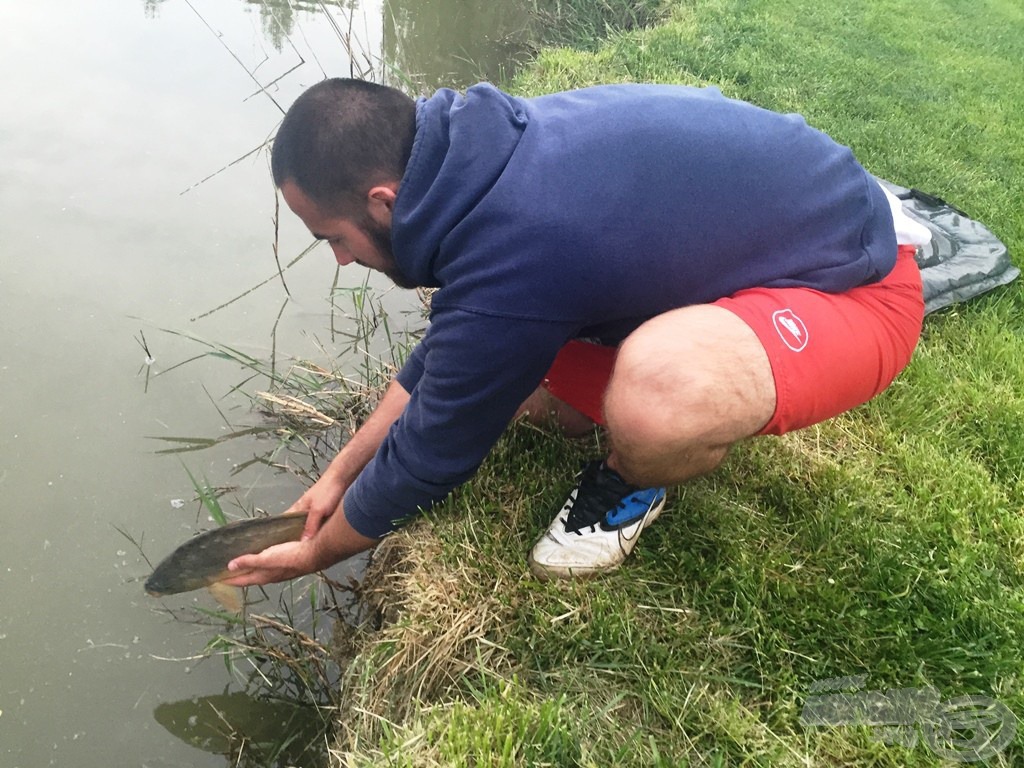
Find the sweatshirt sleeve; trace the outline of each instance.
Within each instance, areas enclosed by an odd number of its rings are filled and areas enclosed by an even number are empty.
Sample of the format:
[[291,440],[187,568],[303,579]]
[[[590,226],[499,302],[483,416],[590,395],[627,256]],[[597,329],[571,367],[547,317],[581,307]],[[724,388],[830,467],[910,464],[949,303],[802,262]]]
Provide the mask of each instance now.
[[419,380],[423,373],[425,356],[428,346],[425,339],[414,347],[400,370],[396,376],[396,378],[405,391],[411,393],[415,388]]
[[[572,329],[558,323],[493,316],[465,310],[437,310],[426,335],[410,359],[422,371],[410,392],[410,401],[374,457],[344,495],[344,511],[351,526],[364,536],[379,538],[394,529],[409,518],[444,498],[451,490],[472,477],[521,404],[540,382]],[[417,372],[406,364],[399,376],[400,384],[404,374]]]

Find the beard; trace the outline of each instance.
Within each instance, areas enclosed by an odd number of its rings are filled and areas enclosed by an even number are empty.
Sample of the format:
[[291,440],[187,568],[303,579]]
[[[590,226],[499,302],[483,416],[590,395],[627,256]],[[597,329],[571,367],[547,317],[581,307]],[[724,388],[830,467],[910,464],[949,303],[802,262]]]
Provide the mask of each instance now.
[[384,264],[379,270],[395,283],[397,287],[405,289],[413,289],[419,287],[417,282],[408,277],[400,268],[394,256],[390,228],[379,224],[366,215],[360,224],[360,228],[372,243],[380,255]]

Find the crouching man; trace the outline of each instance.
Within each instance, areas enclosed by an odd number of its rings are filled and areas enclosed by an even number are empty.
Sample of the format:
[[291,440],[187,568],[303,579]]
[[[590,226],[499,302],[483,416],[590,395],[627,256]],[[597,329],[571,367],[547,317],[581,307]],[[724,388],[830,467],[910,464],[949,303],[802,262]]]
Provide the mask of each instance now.
[[929,238],[844,148],[796,115],[782,115],[722,96],[715,88],[616,84],[522,100],[482,83],[462,94],[445,89],[417,102],[393,89],[361,81],[333,79],[311,87],[291,107],[274,142],[271,172],[288,206],[345,266],[354,263],[383,272],[401,287],[434,287],[430,326],[371,417],[290,511],[309,511],[303,539],[233,560],[236,585],[279,581],[324,568],[364,549],[471,477],[510,421],[522,413],[579,432],[599,422],[607,427],[611,451],[586,466],[565,503],[528,557],[537,577],[592,575],[619,566],[665,504],[666,488],[716,468],[734,442],[757,435],[785,433],[832,417],[875,397],[907,365],[920,332],[924,305],[914,248]]

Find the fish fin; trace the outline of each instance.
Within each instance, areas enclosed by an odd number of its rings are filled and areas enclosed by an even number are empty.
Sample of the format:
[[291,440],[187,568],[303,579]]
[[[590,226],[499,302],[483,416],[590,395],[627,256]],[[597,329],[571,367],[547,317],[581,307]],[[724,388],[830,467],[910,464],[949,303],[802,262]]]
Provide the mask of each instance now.
[[222,582],[214,582],[208,586],[208,590],[213,598],[226,610],[232,613],[241,614],[244,607],[244,603],[241,588],[226,584]]

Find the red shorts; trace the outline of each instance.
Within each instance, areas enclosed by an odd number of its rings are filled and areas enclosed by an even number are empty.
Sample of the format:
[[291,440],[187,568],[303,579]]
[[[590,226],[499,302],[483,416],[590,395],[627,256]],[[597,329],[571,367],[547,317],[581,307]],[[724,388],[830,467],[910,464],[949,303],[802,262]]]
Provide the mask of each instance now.
[[[924,309],[921,279],[912,246],[900,246],[895,268],[881,281],[836,295],[805,288],[751,288],[713,303],[733,312],[752,328],[768,355],[775,384],[777,404],[774,415],[758,434],[779,434],[815,424],[858,406],[883,391],[909,362],[920,335]],[[556,398],[563,400],[598,423],[603,423],[602,399],[614,365],[616,348],[574,340],[562,347],[543,383]]]

